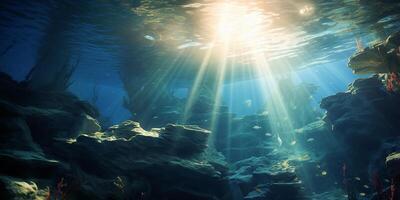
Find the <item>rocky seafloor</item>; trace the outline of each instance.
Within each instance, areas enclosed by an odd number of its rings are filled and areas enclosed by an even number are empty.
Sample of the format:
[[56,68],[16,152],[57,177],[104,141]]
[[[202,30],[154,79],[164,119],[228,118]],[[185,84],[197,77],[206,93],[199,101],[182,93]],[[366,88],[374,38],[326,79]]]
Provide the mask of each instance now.
[[[98,113],[91,105],[66,92],[33,91],[4,74],[0,74],[0,199],[84,199],[195,200],[199,199],[242,200],[355,199],[398,199],[400,170],[400,94],[386,92],[378,76],[357,80],[349,86],[348,91],[325,98],[320,107],[326,110],[326,116],[290,133],[295,137],[280,144],[268,125],[268,114],[261,114],[237,118],[232,121],[231,135],[224,134],[223,128],[214,133],[194,125],[168,124],[161,128],[143,129],[139,123],[129,120],[109,128],[101,127],[96,120]],[[217,141],[212,146],[208,141],[213,133]]]

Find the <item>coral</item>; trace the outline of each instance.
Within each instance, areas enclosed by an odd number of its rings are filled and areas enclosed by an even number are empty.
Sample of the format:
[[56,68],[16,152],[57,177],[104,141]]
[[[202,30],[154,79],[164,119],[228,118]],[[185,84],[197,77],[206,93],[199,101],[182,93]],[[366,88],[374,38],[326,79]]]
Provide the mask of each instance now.
[[398,76],[399,76],[398,73],[394,72],[387,74],[386,83],[386,87],[387,91],[392,92],[394,92],[398,90],[400,86],[400,80]]

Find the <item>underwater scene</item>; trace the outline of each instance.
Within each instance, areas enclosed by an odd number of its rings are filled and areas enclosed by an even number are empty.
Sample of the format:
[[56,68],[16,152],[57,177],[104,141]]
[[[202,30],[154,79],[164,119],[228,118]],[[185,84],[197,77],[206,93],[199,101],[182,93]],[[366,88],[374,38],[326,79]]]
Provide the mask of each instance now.
[[38,0],[1,0],[0,5],[0,200],[273,200],[400,200],[400,0]]

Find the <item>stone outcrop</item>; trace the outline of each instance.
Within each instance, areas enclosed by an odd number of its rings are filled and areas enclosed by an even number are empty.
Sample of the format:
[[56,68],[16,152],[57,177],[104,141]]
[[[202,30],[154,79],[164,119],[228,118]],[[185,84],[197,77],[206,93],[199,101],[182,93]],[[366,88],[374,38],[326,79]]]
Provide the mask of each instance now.
[[[98,117],[98,113],[96,109],[92,107],[89,103],[82,101],[70,93],[66,92],[52,92],[38,91],[27,89],[23,83],[17,83],[5,74],[0,74],[0,113],[1,120],[5,125],[0,127],[0,129],[9,129],[2,131],[4,136],[7,137],[14,137],[17,132],[25,132],[29,130],[30,134],[25,134],[26,137],[31,137],[35,142],[45,144],[57,137],[75,137],[82,132],[91,132],[100,130],[100,126],[94,118]],[[6,136],[4,134],[10,133],[13,132],[14,134]]]
[[369,78],[356,80],[349,87],[347,92],[337,94],[323,99],[321,103],[321,107],[327,110],[325,120],[331,129],[334,139],[340,146],[338,150],[348,157],[353,158],[347,161],[355,168],[368,170],[366,167],[374,156],[362,156],[365,155],[373,155],[386,146],[382,146],[385,142],[394,141],[399,137],[398,131],[400,128],[400,110],[398,107],[400,100],[400,95],[397,93],[388,93],[385,89],[379,77],[374,76]]
[[400,176],[400,153],[393,153],[386,157],[386,165],[388,169],[389,173],[392,177]]
[[[347,189],[344,190],[345,194],[350,196],[375,199],[379,197],[373,195],[377,190],[374,185],[381,184],[382,190],[390,186],[390,180],[393,175],[399,171],[396,167],[394,156],[389,156],[386,161],[387,168],[385,168],[385,158],[390,154],[400,150],[400,136],[398,133],[400,126],[400,110],[397,108],[400,101],[400,97],[399,93],[395,93],[387,92],[380,77],[374,75],[373,77],[355,80],[348,88],[347,92],[341,92],[323,99],[320,106],[327,111],[325,116],[322,121],[315,122],[295,131],[298,144],[305,150],[313,154],[313,157],[325,171],[327,175],[332,180],[338,184],[334,187],[340,186]],[[315,196],[334,195],[336,192],[330,187],[322,187]],[[327,183],[316,180],[314,176],[309,176],[313,179],[309,183],[321,183],[312,187],[317,188]],[[315,171],[311,168],[303,164],[303,168],[299,168],[300,171]]]
[[[123,184],[130,187],[120,195],[131,196],[139,196],[143,193],[143,198],[156,199],[162,199],[166,198],[177,199],[222,199],[226,193],[227,189],[226,169],[207,161],[203,154],[206,147],[209,132],[194,126],[168,125],[164,128],[147,131],[143,130],[137,122],[127,121],[118,126],[121,130],[114,126],[104,133],[99,132],[89,135],[81,135],[74,141],[59,141],[56,146],[56,157],[72,165],[79,166],[80,173],[85,174],[83,179],[95,180],[100,178],[104,182],[109,182],[109,187],[113,187],[113,181],[118,177],[123,177]],[[97,199],[106,199],[114,194],[109,191],[95,195]],[[93,183],[89,191],[95,193],[100,187]],[[85,180],[74,180],[77,176],[71,174],[72,182],[80,182]],[[97,178],[90,178],[92,176]]]
[[274,200],[303,199],[307,199],[304,192],[304,186],[298,177],[295,171],[295,167],[288,165],[288,160],[280,163],[272,157],[280,157],[277,155],[268,155],[263,157],[253,157],[239,161],[233,164],[230,179],[231,185],[239,190],[244,199],[249,200],[258,200],[269,199]]
[[[290,133],[284,133],[279,137],[271,131],[268,113],[236,118],[228,113],[219,116],[218,134],[214,136],[213,143],[220,152],[226,156],[231,165],[227,165],[223,156],[207,146],[212,133],[197,126],[168,124],[160,128],[146,129],[141,127],[140,123],[129,120],[102,130],[96,119],[97,113],[91,106],[68,93],[33,91],[25,88],[23,84],[17,83],[4,75],[0,75],[0,98],[0,163],[0,199],[42,199],[66,196],[70,199],[138,199],[144,200],[183,199],[257,200],[328,199],[344,195],[337,187],[351,187],[354,194],[363,194],[370,197],[374,191],[364,187],[372,184],[369,182],[372,172],[377,171],[382,175],[382,179],[398,180],[398,156],[392,152],[399,152],[400,138],[398,134],[400,111],[396,107],[400,99],[399,94],[386,92],[379,78],[375,77],[358,80],[351,84],[348,91],[325,98],[320,106],[327,110],[326,116],[322,119],[309,124]],[[201,126],[209,123],[200,116],[197,120]],[[346,165],[346,176],[343,175],[343,164]],[[343,185],[343,180],[352,180]],[[385,182],[384,187],[388,187],[389,182]],[[229,126],[231,130],[225,130]]]
[[[56,185],[58,180],[62,178],[69,186],[64,189],[72,199],[108,199],[112,198],[123,199],[130,197],[149,199],[227,199],[228,189],[227,168],[220,164],[208,159],[205,152],[209,132],[194,126],[169,125],[164,128],[147,131],[143,130],[136,122],[128,121],[120,125],[121,131],[115,126],[109,129],[110,132],[99,132],[88,134],[83,134],[74,139],[57,139],[51,147],[53,153],[45,155],[28,151],[16,151],[5,150],[0,152],[0,160],[6,164],[2,166],[1,174],[23,180],[33,184],[49,186],[51,191],[51,185]],[[17,195],[6,189],[3,195]],[[25,170],[26,166],[30,166],[29,172]],[[123,129],[127,127],[136,127],[132,129]],[[37,190],[46,190],[45,186]],[[53,158],[48,160],[45,156]],[[6,184],[6,188],[12,187]]]
[[394,137],[398,136],[398,131],[400,127],[400,109],[397,109],[400,99],[400,95],[396,93],[393,94],[386,92],[381,81],[378,77],[375,76],[370,78],[357,80],[349,86],[349,90],[345,93],[341,93],[325,98],[321,103],[321,107],[327,110],[326,120],[331,126],[333,133],[338,140],[343,144],[343,148],[349,148],[356,153],[365,152],[371,152],[377,149],[383,139],[390,137]]
[[68,93],[35,91],[27,89],[23,84],[15,82],[1,73],[0,80],[0,139],[0,199],[50,199],[66,197],[68,199],[138,199],[146,200],[155,199],[159,200],[166,199],[230,199],[226,164],[218,154],[209,150],[207,144],[211,132],[195,126],[170,124],[162,128],[153,129],[146,131],[137,122],[127,121],[104,130],[103,133],[96,119],[97,113],[91,106]]

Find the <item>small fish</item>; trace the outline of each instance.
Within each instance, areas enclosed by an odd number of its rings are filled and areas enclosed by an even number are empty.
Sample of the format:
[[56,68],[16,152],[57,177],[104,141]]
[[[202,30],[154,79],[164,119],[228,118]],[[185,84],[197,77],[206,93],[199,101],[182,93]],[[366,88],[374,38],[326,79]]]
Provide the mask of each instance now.
[[252,107],[252,100],[248,99],[244,101],[245,106],[249,108]]
[[390,183],[390,180],[386,179],[384,179],[385,182]]
[[364,193],[360,193],[360,196],[366,196],[366,194]]
[[355,180],[360,181],[361,179],[359,177],[355,177]]
[[145,35],[144,38],[148,40],[154,41],[156,39],[154,37],[149,35]]
[[369,189],[369,186],[367,185],[363,185],[364,188]]
[[304,155],[299,157],[299,160],[306,161],[304,160],[309,160],[310,158],[311,157],[307,154]]
[[309,138],[308,137],[307,142],[313,142],[314,140],[314,138]]
[[299,14],[301,15],[308,16],[312,14],[314,10],[314,8],[312,6],[308,5],[305,6],[299,10]]
[[273,135],[270,133],[265,133],[265,136],[270,137]]
[[199,46],[202,44],[198,42],[188,42],[183,44],[182,44],[177,47],[179,49],[184,49],[186,48]]
[[319,165],[315,166],[320,169],[322,167]]
[[327,172],[326,171],[322,171],[321,174],[323,176],[327,175]]
[[184,8],[198,8],[204,6],[204,4],[198,3],[190,3],[192,4],[188,4],[181,6]]
[[282,146],[283,142],[278,133],[277,138],[277,139],[279,146]]
[[292,146],[296,144],[296,141],[292,141],[290,144],[291,146],[292,144]]
[[252,127],[253,129],[258,130],[262,128],[262,127],[256,125]]

